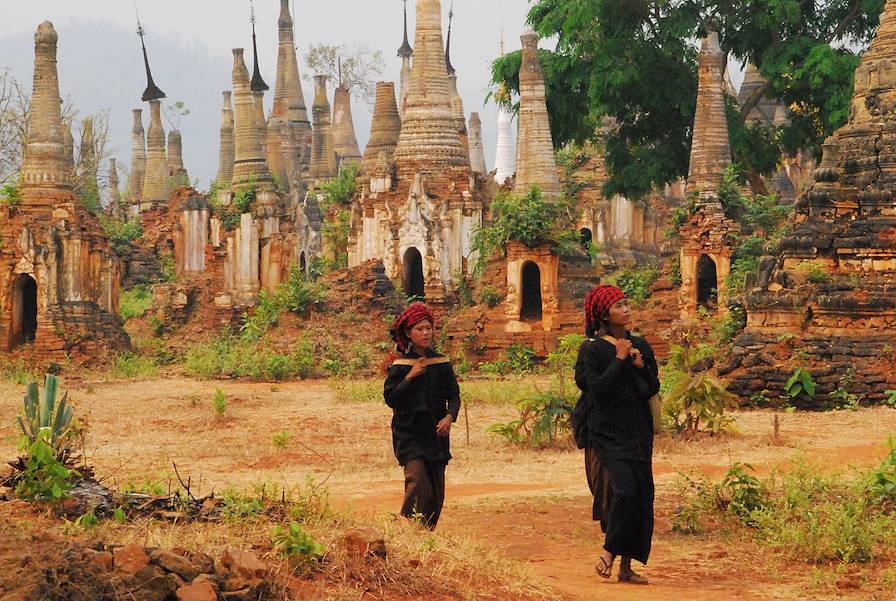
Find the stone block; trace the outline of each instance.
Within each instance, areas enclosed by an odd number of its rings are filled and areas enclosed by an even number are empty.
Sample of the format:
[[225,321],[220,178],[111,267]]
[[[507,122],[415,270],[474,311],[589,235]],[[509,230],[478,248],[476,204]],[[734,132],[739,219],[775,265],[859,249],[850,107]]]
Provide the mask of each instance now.
[[199,572],[195,566],[186,558],[169,551],[161,550],[156,550],[151,553],[150,557],[152,562],[166,570],[184,579],[185,581],[190,582],[198,576]]
[[176,592],[177,601],[217,601],[218,597],[214,587],[208,580],[204,580],[179,588]]
[[382,534],[373,528],[366,527],[364,528],[355,528],[343,534],[342,541],[345,548],[350,554],[361,557],[370,556],[374,556],[383,559],[387,559],[387,552],[384,540]]
[[114,550],[114,565],[115,569],[126,574],[135,574],[147,566],[150,562],[150,558],[146,553],[142,547],[134,544],[129,544]]

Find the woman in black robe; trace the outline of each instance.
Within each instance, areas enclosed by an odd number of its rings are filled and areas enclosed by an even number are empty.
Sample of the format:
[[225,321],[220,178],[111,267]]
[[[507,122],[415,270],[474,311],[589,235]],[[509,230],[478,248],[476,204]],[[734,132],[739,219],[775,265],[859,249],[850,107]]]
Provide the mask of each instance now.
[[384,386],[384,397],[388,406],[393,409],[392,428],[393,449],[398,462],[404,468],[405,494],[400,514],[409,518],[419,518],[428,529],[435,529],[440,516],[445,496],[445,469],[451,458],[449,436],[452,423],[456,421],[460,407],[460,393],[458,383],[449,360],[430,348],[435,318],[423,303],[413,303],[394,323],[390,333],[397,346],[398,353],[388,361],[387,376]]
[[647,579],[634,572],[631,567],[632,558],[646,565],[650,551],[653,529],[654,485],[652,471],[653,423],[649,399],[659,391],[658,369],[651,347],[643,338],[631,334],[627,329],[632,322],[632,311],[621,289],[602,284],[590,292],[585,302],[587,339],[581,346],[575,367],[576,382],[583,393],[573,415],[578,445],[585,448],[586,473],[595,498],[593,513],[605,534],[604,546],[595,569],[599,576],[609,579],[616,556],[621,557],[618,578],[621,582],[647,584]]

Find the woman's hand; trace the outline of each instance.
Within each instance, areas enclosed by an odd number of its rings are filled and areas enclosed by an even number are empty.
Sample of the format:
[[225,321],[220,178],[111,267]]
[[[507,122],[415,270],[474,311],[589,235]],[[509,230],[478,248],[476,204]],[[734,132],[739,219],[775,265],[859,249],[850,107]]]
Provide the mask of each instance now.
[[639,369],[644,369],[645,366],[641,351],[636,348],[633,348],[630,353],[631,360],[634,366]]
[[436,429],[438,436],[443,437],[447,437],[450,433],[452,422],[452,415],[447,415],[438,422]]
[[616,357],[621,360],[627,360],[631,353],[632,348],[632,343],[630,340],[623,338],[618,338],[615,343],[616,353]]
[[427,364],[427,359],[424,357],[422,357],[413,365],[409,373],[405,377],[406,380],[412,380],[423,374],[426,370]]

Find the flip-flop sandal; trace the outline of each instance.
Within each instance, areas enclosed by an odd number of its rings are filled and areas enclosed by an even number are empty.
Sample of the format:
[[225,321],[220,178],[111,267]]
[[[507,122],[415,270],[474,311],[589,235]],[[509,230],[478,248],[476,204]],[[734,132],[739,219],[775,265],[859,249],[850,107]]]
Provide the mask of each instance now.
[[629,571],[625,572],[621,571],[618,575],[618,581],[630,584],[641,585],[646,585],[650,583],[647,578],[638,574],[630,569]]
[[595,571],[597,575],[608,580],[611,576],[612,566],[612,562],[608,564],[602,555],[599,558],[599,563],[595,565]]

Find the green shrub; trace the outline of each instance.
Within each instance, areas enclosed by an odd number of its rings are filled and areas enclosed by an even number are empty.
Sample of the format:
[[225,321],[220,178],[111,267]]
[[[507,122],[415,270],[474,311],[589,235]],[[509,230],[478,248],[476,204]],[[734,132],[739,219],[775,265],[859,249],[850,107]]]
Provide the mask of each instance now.
[[[792,558],[813,563],[842,562],[866,562],[891,552],[896,531],[888,498],[879,496],[882,490],[875,487],[880,469],[852,478],[839,474],[821,474],[798,459],[783,476],[774,476],[761,480],[749,473],[753,469],[744,464],[734,464],[721,482],[713,484],[689,480],[685,513],[693,517],[679,519],[678,532],[704,530],[703,518],[715,513],[722,519],[721,527],[729,527],[728,517],[754,534],[756,540]],[[896,458],[887,457],[882,465],[884,471],[891,470]]]
[[272,437],[272,443],[276,448],[280,449],[284,449],[288,444],[291,438],[291,434],[286,431],[276,432]]
[[12,210],[17,209],[20,205],[22,200],[22,196],[20,188],[17,183],[7,183],[0,190],[0,203],[7,205]]
[[810,401],[814,398],[816,390],[816,385],[810,372],[802,367],[796,367],[790,377],[785,384],[784,391],[791,400],[796,400],[802,398]]
[[889,453],[884,459],[878,467],[871,471],[869,478],[869,490],[874,498],[880,502],[896,502],[896,441],[892,438],[888,441],[889,445]]
[[234,522],[256,517],[264,511],[264,502],[260,498],[241,494],[231,489],[227,489],[222,494],[222,506],[221,515],[227,521]]
[[479,298],[480,303],[484,304],[490,308],[494,308],[503,300],[499,293],[495,289],[487,285],[482,287]]
[[532,249],[542,245],[548,245],[556,252],[562,255],[573,255],[580,252],[579,237],[571,217],[569,203],[546,200],[539,188],[533,187],[529,192],[523,195],[508,193],[499,193],[492,202],[491,209],[493,217],[491,224],[479,227],[473,233],[471,240],[471,249],[477,253],[478,258],[473,272],[478,275],[496,252],[503,253],[509,241],[517,241]]
[[289,522],[286,527],[278,526],[272,529],[271,536],[272,543],[276,550],[283,556],[293,559],[310,562],[319,562],[323,557],[325,548],[313,539],[309,534],[305,532],[300,524],[295,522]]
[[641,267],[633,267],[621,270],[606,278],[606,282],[622,289],[629,301],[637,305],[649,298],[651,294],[651,287],[660,274],[659,270],[654,266],[645,266]]
[[174,255],[170,252],[163,252],[160,256],[160,266],[161,282],[174,282],[176,279],[176,269]]
[[100,224],[107,236],[109,237],[113,252],[120,256],[128,256],[133,248],[133,243],[142,237],[144,232],[140,221],[122,221],[116,218],[99,215]]
[[810,283],[819,284],[831,282],[831,274],[821,265],[812,261],[801,263],[797,268],[806,278]]
[[854,384],[854,375],[851,367],[839,378],[838,387],[829,396],[831,407],[837,410],[857,410],[864,395],[850,392]]
[[703,429],[714,434],[730,428],[731,418],[726,415],[726,410],[737,406],[737,397],[728,391],[726,384],[708,372],[699,370],[703,352],[701,348],[692,346],[686,338],[682,344],[677,344],[672,346],[664,374],[663,407],[663,422],[665,427],[674,432],[692,435]]
[[222,417],[226,414],[227,410],[227,400],[223,390],[219,388],[215,390],[215,392],[212,403],[214,412],[218,417]]
[[121,291],[119,303],[119,313],[123,321],[135,318],[142,317],[152,305],[152,295],[148,286],[140,285]]
[[520,413],[519,419],[506,423],[493,424],[486,429],[488,433],[501,436],[514,443],[528,442],[531,446],[540,447],[549,446],[571,434],[571,413],[574,405],[571,399],[553,390],[517,402],[516,406]]
[[24,461],[25,468],[19,475],[15,491],[17,496],[24,499],[43,502],[57,502],[65,498],[67,491],[71,488],[73,479],[78,476],[77,472],[66,467],[64,463],[57,457],[50,436],[50,428],[42,428],[32,442],[28,436],[23,436],[20,443],[20,450],[25,452]]
[[129,379],[138,379],[155,377],[158,373],[158,367],[151,357],[149,357],[129,352],[124,352],[115,358],[113,369],[113,375]]
[[306,316],[314,306],[325,300],[325,287],[321,284],[313,281],[295,265],[291,267],[289,279],[281,285],[276,294],[285,309],[297,315]]

